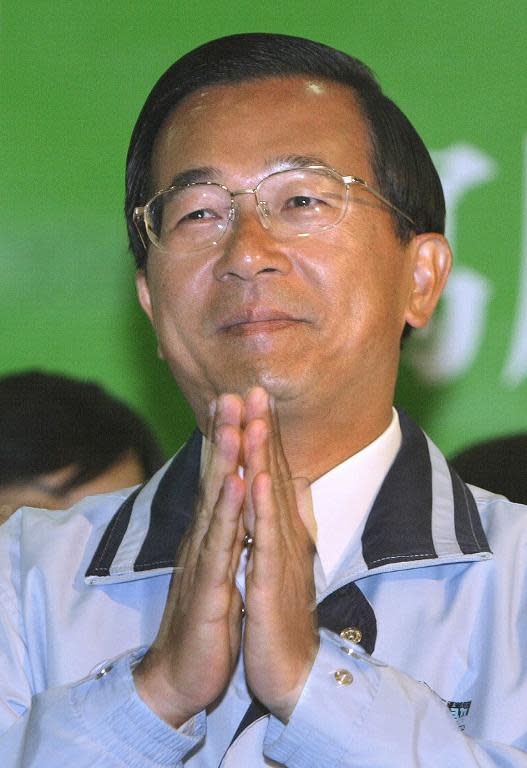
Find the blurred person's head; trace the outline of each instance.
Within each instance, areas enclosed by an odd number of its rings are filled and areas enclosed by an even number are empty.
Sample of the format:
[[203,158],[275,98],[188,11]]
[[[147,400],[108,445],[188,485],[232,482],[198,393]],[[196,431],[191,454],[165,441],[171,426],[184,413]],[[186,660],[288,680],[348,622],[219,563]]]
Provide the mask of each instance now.
[[110,395],[95,383],[37,371],[30,371],[4,376],[0,381],[0,522],[21,506],[34,506],[56,509],[66,508],[85,496],[111,491],[141,483],[153,474],[163,463],[163,454],[152,433],[143,420],[121,401]]
[[505,496],[512,501],[523,504],[527,504],[527,433],[499,437],[473,444],[449,459],[452,465],[465,482]]

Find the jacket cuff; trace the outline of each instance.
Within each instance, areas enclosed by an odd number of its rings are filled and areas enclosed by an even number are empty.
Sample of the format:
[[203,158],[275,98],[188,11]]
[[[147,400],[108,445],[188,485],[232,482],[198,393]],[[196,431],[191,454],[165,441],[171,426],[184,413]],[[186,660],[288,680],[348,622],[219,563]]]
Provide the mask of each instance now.
[[132,673],[133,667],[147,649],[141,649],[122,656],[100,667],[95,674],[81,681],[71,689],[71,705],[76,714],[83,722],[91,740],[100,743],[103,748],[131,768],[145,768],[176,765],[205,737],[206,719],[204,712],[199,713],[176,730],[161,719],[143,702],[136,690]]
[[351,644],[328,630],[321,629],[319,650],[313,666],[292,716],[286,725],[271,715],[264,742],[264,753],[267,757],[285,764],[290,768],[319,768],[339,765],[349,753],[354,736],[359,731],[376,697],[380,683],[378,664],[361,651],[360,647]]

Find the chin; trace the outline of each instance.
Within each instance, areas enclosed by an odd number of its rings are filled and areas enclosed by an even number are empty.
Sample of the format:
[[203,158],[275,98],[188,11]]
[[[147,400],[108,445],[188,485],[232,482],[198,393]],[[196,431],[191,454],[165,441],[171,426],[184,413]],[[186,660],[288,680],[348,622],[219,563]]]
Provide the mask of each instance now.
[[300,393],[300,385],[301,377],[292,377],[290,373],[287,375],[266,369],[258,371],[245,371],[238,370],[234,371],[232,376],[226,377],[221,385],[222,387],[221,392],[234,392],[244,396],[249,389],[256,386],[262,387],[277,400],[291,400],[297,397]]

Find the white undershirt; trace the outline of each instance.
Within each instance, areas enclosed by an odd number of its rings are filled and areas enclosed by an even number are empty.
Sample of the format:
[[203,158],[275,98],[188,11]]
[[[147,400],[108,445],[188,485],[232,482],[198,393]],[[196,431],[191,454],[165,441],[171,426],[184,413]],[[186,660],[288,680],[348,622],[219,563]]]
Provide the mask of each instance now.
[[[390,425],[382,434],[366,447],[341,463],[312,483],[311,488],[314,515],[316,523],[316,549],[319,565],[315,564],[315,575],[319,591],[330,582],[346,550],[357,532],[361,533],[365,522],[384,479],[401,445],[401,432],[397,411],[392,408],[392,419]],[[325,584],[320,583],[323,577]]]

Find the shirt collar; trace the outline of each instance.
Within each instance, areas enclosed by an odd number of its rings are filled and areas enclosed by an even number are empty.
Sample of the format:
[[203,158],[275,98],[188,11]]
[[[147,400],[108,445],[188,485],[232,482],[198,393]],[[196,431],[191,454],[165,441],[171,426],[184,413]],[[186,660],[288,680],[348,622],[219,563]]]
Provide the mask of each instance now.
[[315,540],[318,557],[325,581],[329,583],[352,539],[362,531],[363,526],[386,475],[400,448],[402,438],[398,414],[396,410],[392,408],[392,420],[386,430],[372,442],[360,451],[347,459],[316,480],[311,486],[314,516],[316,523]]
[[[343,565],[342,578],[350,580],[373,570],[391,570],[415,564],[481,559],[488,558],[490,550],[472,493],[450,466],[437,448],[404,412],[399,410],[400,427],[402,436],[401,446],[383,481],[363,526],[359,546]],[[190,524],[198,493],[201,444],[201,435],[196,431],[185,446],[146,485],[135,490],[115,512],[99,543],[85,576],[88,583],[123,581],[172,571],[176,551],[184,533]],[[105,498],[98,496],[98,504]]]

